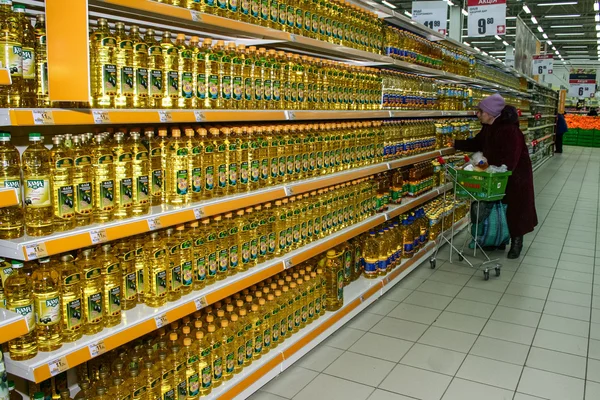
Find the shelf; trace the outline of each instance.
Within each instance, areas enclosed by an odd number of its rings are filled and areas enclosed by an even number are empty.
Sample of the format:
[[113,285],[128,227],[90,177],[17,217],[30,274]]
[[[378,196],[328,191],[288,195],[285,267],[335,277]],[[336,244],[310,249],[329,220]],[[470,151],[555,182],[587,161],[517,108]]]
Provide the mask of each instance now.
[[537,126],[533,127],[530,127],[529,126],[528,131],[532,131],[546,128],[550,127],[554,127],[556,125],[554,124],[547,124],[545,125]]
[[13,206],[19,204],[18,193],[17,195],[17,190],[13,188],[0,188],[0,208],[5,207]]
[[0,68],[0,85],[11,85],[12,83],[11,75],[8,70],[7,68]]
[[454,149],[435,150],[425,153],[331,174],[243,193],[226,196],[191,204],[183,207],[164,206],[152,206],[149,214],[124,220],[118,220],[103,224],[95,224],[42,237],[25,237],[9,240],[0,240],[0,256],[13,259],[30,260],[57,254],[155,230],[255,205],[292,195],[298,194],[361,178],[385,171],[427,160],[443,155],[453,154]]
[[23,335],[29,332],[29,328],[26,320],[22,315],[6,309],[0,308],[0,344],[7,342],[13,339]]
[[[534,139],[527,145],[536,146],[542,142],[550,138],[554,138],[554,134],[549,134],[537,139]],[[535,141],[535,145],[534,143]]]
[[85,336],[78,341],[64,344],[59,350],[52,352],[41,352],[34,358],[24,361],[13,361],[7,356],[5,362],[10,373],[31,381],[40,382],[58,373],[87,361],[94,357],[131,341],[193,312],[253,285],[321,253],[381,224],[388,219],[414,208],[451,189],[452,184],[447,184],[415,198],[407,199],[400,205],[392,205],[387,212],[374,215],[358,223],[310,243],[286,254],[285,256],[273,259],[215,283],[199,291],[185,296],[178,300],[157,308],[152,308],[145,305],[139,305],[132,309],[123,312],[122,323],[112,328],[108,328],[95,335]]
[[310,120],[359,119],[378,119],[408,117],[431,117],[472,116],[476,114],[472,111],[411,110],[394,111],[386,110],[323,110],[200,110],[194,110],[122,109],[6,109],[0,109],[0,126],[32,126],[55,125],[97,125],[120,124],[150,124],[173,123],[228,122],[277,121]]
[[557,108],[557,106],[553,105],[546,105],[540,104],[536,104],[532,107],[536,107],[553,108]]

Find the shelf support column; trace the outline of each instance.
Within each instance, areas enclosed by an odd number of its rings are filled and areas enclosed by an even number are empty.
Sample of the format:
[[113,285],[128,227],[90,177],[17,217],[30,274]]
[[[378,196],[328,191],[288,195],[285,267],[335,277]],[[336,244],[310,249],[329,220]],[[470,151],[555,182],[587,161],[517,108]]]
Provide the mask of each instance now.
[[88,39],[89,35],[88,12],[88,0],[46,0],[46,22],[49,94],[50,101],[57,102],[89,102],[90,96],[89,51]]

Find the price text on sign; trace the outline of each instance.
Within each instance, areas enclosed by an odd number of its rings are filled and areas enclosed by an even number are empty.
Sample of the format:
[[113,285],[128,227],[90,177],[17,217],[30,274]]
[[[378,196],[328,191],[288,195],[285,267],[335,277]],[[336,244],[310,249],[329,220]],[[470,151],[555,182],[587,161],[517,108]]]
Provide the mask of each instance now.
[[553,55],[537,55],[533,56],[532,63],[532,70],[534,75],[546,75],[553,74]]
[[155,319],[157,329],[162,327],[163,326],[168,324],[168,320],[166,314],[164,314],[154,317]]
[[208,305],[205,297],[204,296],[194,300],[196,308],[196,310],[199,310],[207,306]]
[[164,123],[173,122],[173,120],[172,113],[169,111],[161,110],[157,113],[159,113],[159,118],[160,122]]
[[34,244],[26,245],[25,248],[26,255],[28,260],[31,260],[39,258],[48,256],[48,253],[46,248],[45,243],[38,243]]
[[506,32],[506,0],[468,0],[468,36],[485,36],[504,35]]
[[53,114],[51,110],[34,110],[32,111],[34,123],[36,125],[53,125],[54,123]]
[[90,231],[90,237],[92,244],[96,244],[106,242],[108,239],[107,234],[105,229],[96,229],[98,230],[94,230]]
[[575,73],[569,75],[569,85],[568,97],[589,98],[594,97],[596,90],[596,74]]
[[90,354],[91,357],[93,358],[105,353],[106,352],[106,348],[105,344],[103,340],[101,340],[97,342],[89,345],[88,347]]
[[154,217],[147,220],[149,230],[153,231],[154,230],[162,228],[162,223],[161,225],[160,217]]
[[203,111],[196,111],[198,110],[194,111],[195,121],[197,122],[201,122],[205,121],[205,115]]
[[110,123],[110,119],[108,111],[98,110],[93,110],[92,112],[95,124],[103,124]]
[[440,33],[446,34],[447,30],[447,20],[448,10],[447,12],[448,3],[444,1],[414,1],[412,4],[412,20],[420,23],[431,29]]
[[52,361],[48,364],[50,371],[51,376],[55,376],[60,373],[68,369],[69,367],[66,358],[62,357],[60,358]]

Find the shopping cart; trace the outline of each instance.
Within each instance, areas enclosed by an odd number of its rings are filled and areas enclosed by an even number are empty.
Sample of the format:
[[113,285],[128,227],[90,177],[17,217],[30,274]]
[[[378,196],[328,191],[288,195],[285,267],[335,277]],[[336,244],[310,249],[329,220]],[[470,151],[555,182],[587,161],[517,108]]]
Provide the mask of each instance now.
[[[451,214],[442,216],[442,223],[441,236],[437,243],[435,251],[430,260],[430,268],[435,268],[437,255],[441,247],[445,244],[449,244],[449,261],[452,262],[452,253],[456,252],[459,261],[465,261],[471,268],[483,269],[484,279],[489,280],[490,270],[494,269],[496,276],[500,276],[501,268],[498,258],[491,259],[486,252],[480,242],[479,230],[480,218],[480,203],[500,200],[504,197],[507,183],[511,172],[504,172],[496,173],[461,170],[447,164],[441,158],[439,161],[443,169],[443,180],[454,185],[452,193],[445,192],[443,196],[444,203],[452,201],[454,205],[459,198],[470,202],[471,210],[476,212],[469,212],[469,232],[472,234],[465,239],[460,250],[454,243],[454,207]],[[477,256],[478,249],[483,255],[485,259],[478,265],[465,257],[465,248],[470,241],[473,251],[473,257]]]

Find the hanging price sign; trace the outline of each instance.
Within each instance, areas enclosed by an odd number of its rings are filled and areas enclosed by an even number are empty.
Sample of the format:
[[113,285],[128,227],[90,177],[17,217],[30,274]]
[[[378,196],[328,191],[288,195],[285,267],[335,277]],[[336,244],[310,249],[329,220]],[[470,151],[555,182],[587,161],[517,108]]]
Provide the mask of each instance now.
[[420,23],[433,30],[443,34],[447,34],[447,20],[448,10],[447,12],[448,3],[444,1],[414,1],[412,4],[412,20]]
[[596,73],[571,73],[569,76],[569,83],[570,85],[568,93],[568,97],[587,98],[591,98],[595,94],[596,88]]
[[506,33],[506,0],[468,0],[468,37],[503,35]]
[[532,61],[532,71],[533,75],[546,75],[553,74],[553,55],[534,55]]

